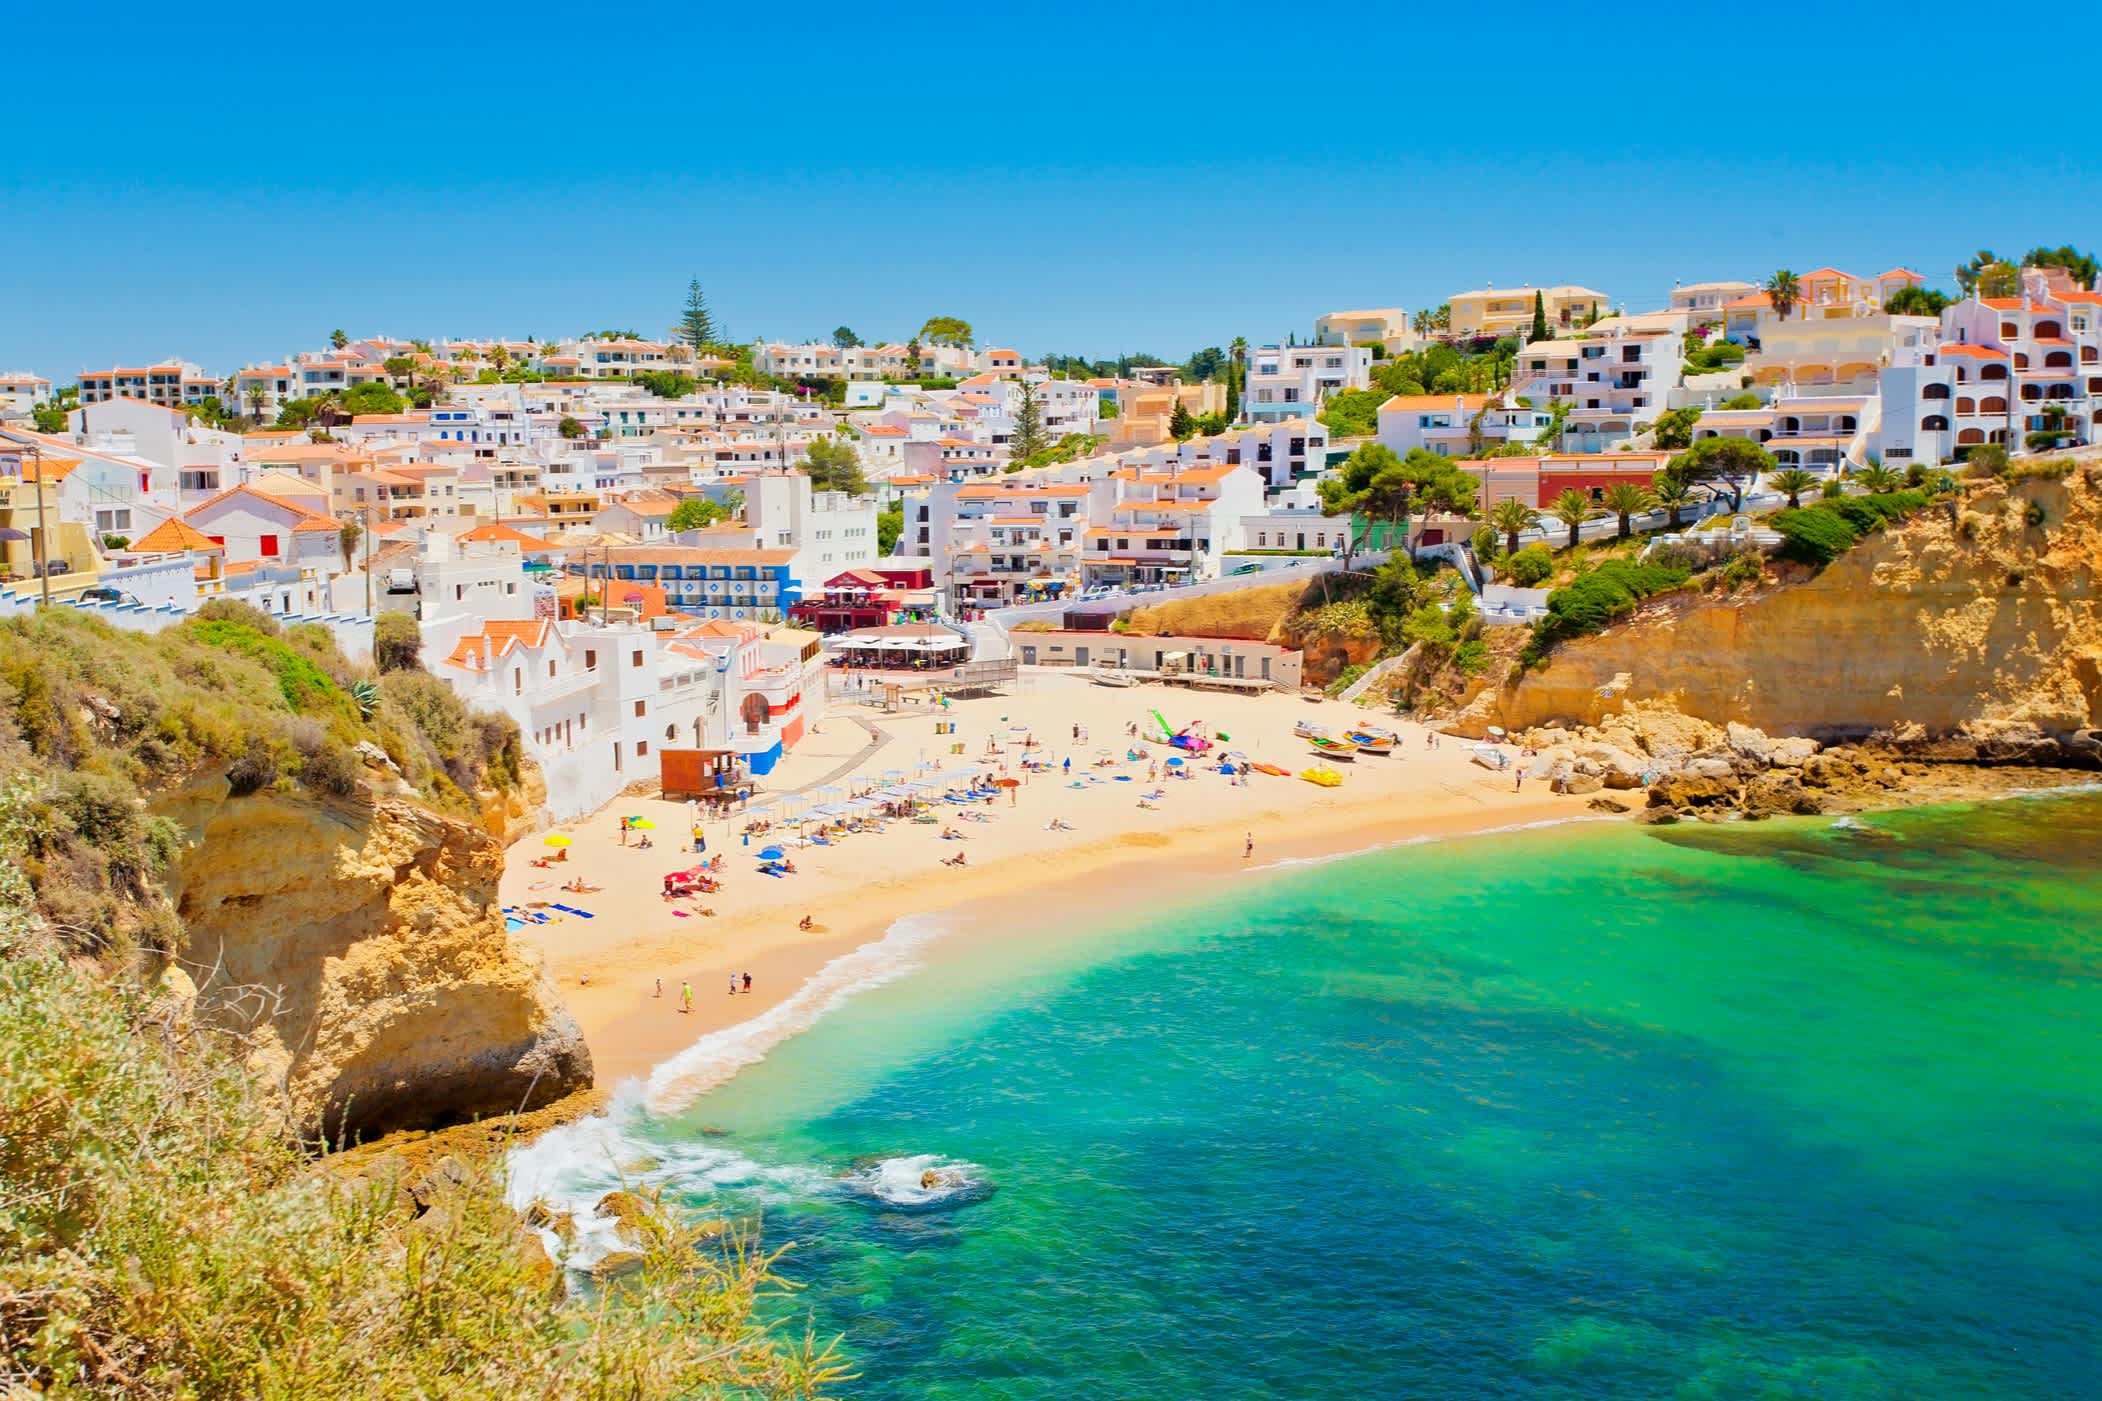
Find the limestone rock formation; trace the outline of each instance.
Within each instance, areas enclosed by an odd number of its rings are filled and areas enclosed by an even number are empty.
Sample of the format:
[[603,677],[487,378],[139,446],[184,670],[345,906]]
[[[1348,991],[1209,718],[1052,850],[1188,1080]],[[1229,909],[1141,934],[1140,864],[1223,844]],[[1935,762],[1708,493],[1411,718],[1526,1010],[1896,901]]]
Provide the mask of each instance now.
[[334,1139],[534,1108],[591,1084],[591,1062],[580,1033],[535,960],[510,940],[495,902],[503,850],[486,831],[401,800],[323,805],[301,795],[266,792],[229,799],[224,782],[212,778],[159,796],[153,807],[186,828],[191,843],[171,877],[170,891],[189,936],[185,957],[198,972],[199,1004],[212,1015],[252,1027],[252,1063],[284,1086],[289,1117],[300,1130]]
[[2089,458],[2062,481],[2040,479],[1975,488],[1968,497],[1938,504],[1899,527],[1871,536],[1820,572],[1747,593],[1670,595],[1632,621],[1560,645],[1543,666],[1476,697],[1454,729],[1476,734],[1492,723],[1515,733],[1548,725],[1612,727],[1640,711],[1662,707],[1710,728],[1733,723],[1780,735],[1829,741],[1869,739],[1906,752],[1967,762],[2102,765],[2102,490],[2102,459]]

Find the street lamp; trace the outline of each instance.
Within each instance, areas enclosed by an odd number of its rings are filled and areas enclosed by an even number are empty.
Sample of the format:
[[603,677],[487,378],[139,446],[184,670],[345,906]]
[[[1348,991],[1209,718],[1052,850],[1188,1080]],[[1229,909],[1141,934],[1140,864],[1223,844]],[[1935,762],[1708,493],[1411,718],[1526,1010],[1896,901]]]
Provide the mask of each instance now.
[[35,561],[41,584],[41,607],[50,607],[49,541],[46,520],[44,471],[42,465],[41,445],[38,441],[11,433],[0,433],[0,438],[27,448],[35,459],[37,468],[36,479],[37,528],[35,554],[40,557]]

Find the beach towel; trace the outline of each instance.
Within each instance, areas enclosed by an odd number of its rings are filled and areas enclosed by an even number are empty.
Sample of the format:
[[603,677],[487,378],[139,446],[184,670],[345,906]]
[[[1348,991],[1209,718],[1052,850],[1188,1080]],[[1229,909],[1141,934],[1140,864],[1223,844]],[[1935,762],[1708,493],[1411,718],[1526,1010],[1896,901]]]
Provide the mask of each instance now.
[[591,912],[578,908],[557,903],[551,905],[551,908],[586,919],[596,918]]

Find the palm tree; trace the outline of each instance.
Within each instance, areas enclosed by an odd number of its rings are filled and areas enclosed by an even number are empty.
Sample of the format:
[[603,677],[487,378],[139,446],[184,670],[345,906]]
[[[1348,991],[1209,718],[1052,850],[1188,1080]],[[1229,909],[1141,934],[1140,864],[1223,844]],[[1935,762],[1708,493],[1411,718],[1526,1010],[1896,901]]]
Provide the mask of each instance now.
[[1872,461],[1865,466],[1851,473],[1852,479],[1872,494],[1885,494],[1896,491],[1902,483],[1902,477],[1893,469],[1886,467],[1879,462]]
[[1411,329],[1419,339],[1428,339],[1435,327],[1434,313],[1426,307],[1414,313],[1411,319]]
[[1567,488],[1547,507],[1547,514],[1570,527],[1567,547],[1573,549],[1579,544],[1579,531],[1582,524],[1592,518],[1596,513],[1593,503],[1582,493],[1574,488]]
[[1652,481],[1652,491],[1661,506],[1669,511],[1669,525],[1674,530],[1680,525],[1682,509],[1696,498],[1691,484],[1675,474],[1661,472],[1654,475]]
[[1768,296],[1777,318],[1785,320],[1800,300],[1801,286],[1795,274],[1786,268],[1775,272],[1765,283],[1764,290]]
[[251,417],[260,422],[263,408],[269,396],[269,387],[261,381],[251,381],[243,391]]
[[1801,493],[1819,485],[1815,475],[1798,467],[1790,467],[1770,475],[1766,481],[1769,487],[1786,495],[1790,509],[1799,508]]
[[1540,513],[1517,498],[1507,498],[1492,508],[1488,524],[1505,535],[1506,554],[1517,553],[1519,534],[1537,523]]
[[1659,504],[1655,493],[1641,483],[1630,481],[1615,482],[1603,495],[1603,504],[1606,510],[1617,517],[1618,525],[1616,539],[1627,539],[1631,533],[1631,520],[1633,516],[1653,509]]

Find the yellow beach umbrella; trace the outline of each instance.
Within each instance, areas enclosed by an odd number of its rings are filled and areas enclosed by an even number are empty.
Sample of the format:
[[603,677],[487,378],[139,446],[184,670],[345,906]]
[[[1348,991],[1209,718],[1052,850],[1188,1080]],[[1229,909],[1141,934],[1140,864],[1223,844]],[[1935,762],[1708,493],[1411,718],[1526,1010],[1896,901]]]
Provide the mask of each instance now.
[[628,826],[632,829],[653,830],[658,826],[652,819],[638,817],[630,819]]
[[566,835],[558,834],[551,834],[543,838],[543,845],[553,848],[567,847],[572,845],[572,838]]

